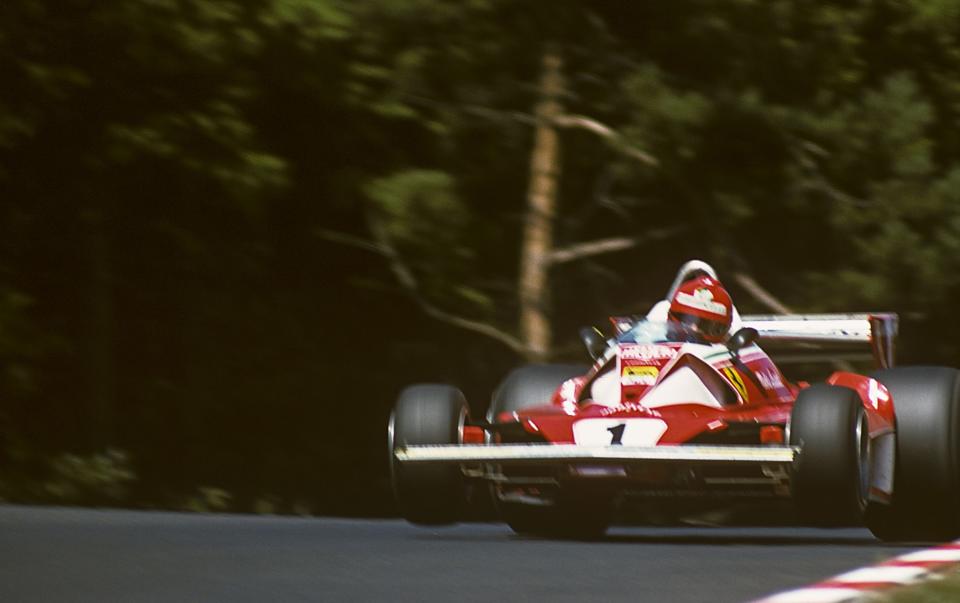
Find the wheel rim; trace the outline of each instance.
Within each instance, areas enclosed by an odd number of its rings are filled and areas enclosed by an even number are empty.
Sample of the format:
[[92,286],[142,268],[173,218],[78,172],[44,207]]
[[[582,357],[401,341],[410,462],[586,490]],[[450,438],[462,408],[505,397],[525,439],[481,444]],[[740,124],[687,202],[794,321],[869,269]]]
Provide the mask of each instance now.
[[869,495],[871,480],[872,458],[872,447],[869,435],[869,430],[865,414],[861,414],[856,426],[857,464],[859,476],[858,498],[861,506],[865,506]]
[[391,411],[388,423],[388,429],[387,438],[389,477],[392,490],[395,498],[397,497],[396,462],[394,446],[395,442],[394,438],[395,420],[395,411]]

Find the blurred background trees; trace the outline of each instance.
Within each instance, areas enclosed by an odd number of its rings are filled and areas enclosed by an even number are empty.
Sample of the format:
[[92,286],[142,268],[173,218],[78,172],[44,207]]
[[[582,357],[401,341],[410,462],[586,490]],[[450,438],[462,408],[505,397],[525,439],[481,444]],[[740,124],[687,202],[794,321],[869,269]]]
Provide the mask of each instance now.
[[[960,287],[960,3],[954,0],[811,3],[795,1],[559,2],[404,0],[141,0],[134,2],[12,0],[0,6],[0,491],[5,499],[217,509],[389,513],[383,428],[395,394],[406,383],[421,380],[457,382],[479,412],[502,373],[525,357],[581,358],[575,328],[613,313],[642,311],[663,295],[678,264],[694,256],[714,262],[743,311],[765,310],[733,276],[752,278],[799,311],[893,310],[902,313],[901,359],[957,365],[960,330],[953,311]],[[551,232],[536,267],[543,285],[532,298],[520,289],[524,230],[538,214]],[[537,170],[546,175],[550,209],[531,213]],[[520,318],[533,311],[549,331],[536,349]],[[544,60],[556,57],[558,88],[545,90]],[[539,168],[532,167],[544,129],[554,149]]]

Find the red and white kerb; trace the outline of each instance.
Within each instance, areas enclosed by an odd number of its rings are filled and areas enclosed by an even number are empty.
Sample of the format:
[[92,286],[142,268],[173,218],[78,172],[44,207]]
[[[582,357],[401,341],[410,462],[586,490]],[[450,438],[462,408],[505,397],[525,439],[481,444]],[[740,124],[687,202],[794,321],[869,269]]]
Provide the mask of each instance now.
[[949,544],[934,548],[916,551],[902,555],[876,565],[852,570],[804,588],[779,593],[759,600],[754,603],[836,603],[872,600],[871,596],[877,592],[912,584],[938,577],[947,571],[960,566],[960,540]]

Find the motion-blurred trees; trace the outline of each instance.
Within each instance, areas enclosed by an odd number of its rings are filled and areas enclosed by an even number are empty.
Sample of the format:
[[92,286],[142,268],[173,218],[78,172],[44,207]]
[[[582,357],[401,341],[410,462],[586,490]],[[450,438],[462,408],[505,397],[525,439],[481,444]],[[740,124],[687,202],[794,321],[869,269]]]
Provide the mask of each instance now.
[[[50,481],[79,466],[94,468],[58,491],[81,492],[122,474],[127,500],[176,506],[204,491],[229,491],[237,508],[252,508],[264,495],[308,502],[318,511],[349,511],[350,501],[367,500],[367,510],[390,508],[372,479],[383,477],[382,424],[394,393],[409,380],[444,380],[462,384],[476,407],[518,354],[478,325],[515,336],[521,309],[517,293],[530,171],[544,53],[562,56],[562,113],[595,121],[556,120],[554,252],[584,251],[574,244],[612,238],[619,253],[558,255],[548,268],[552,283],[541,300],[554,333],[553,354],[564,355],[575,327],[610,313],[640,310],[661,296],[678,263],[693,256],[709,259],[726,275],[751,274],[798,310],[892,309],[903,313],[904,357],[956,365],[960,327],[952,318],[953,301],[960,293],[960,39],[960,4],[953,1],[850,4],[744,0],[623,3],[410,0],[142,0],[131,3],[13,0],[0,5],[0,470],[4,484]],[[108,447],[126,451],[121,468],[104,467]],[[745,310],[757,303],[729,282]],[[638,149],[657,161],[638,161]]]
[[214,426],[204,419],[236,386],[226,380],[218,388],[207,372],[230,363],[232,343],[266,302],[239,290],[255,291],[262,269],[265,204],[286,181],[285,160],[265,150],[250,116],[263,92],[256,68],[266,37],[286,27],[285,2],[253,9],[240,2],[65,3],[37,1],[7,3],[3,8],[0,71],[3,82],[2,174],[5,220],[3,267],[5,279],[33,327],[41,333],[40,358],[27,368],[36,390],[27,399],[5,391],[4,434],[12,460],[31,461],[34,455],[64,449],[96,450],[110,444],[140,447],[142,464],[183,462],[200,455],[189,439],[207,440]]
[[[491,337],[522,357],[543,360],[551,355],[551,275],[562,263],[636,246],[647,229],[599,241],[577,241],[599,198],[584,203],[582,199],[565,204],[577,208],[559,217],[560,195],[585,167],[589,181],[604,160],[569,161],[565,167],[560,130],[583,130],[600,139],[578,146],[592,153],[622,154],[649,167],[657,162],[638,147],[626,143],[616,131],[591,116],[605,105],[607,95],[617,92],[608,54],[615,50],[603,23],[577,3],[535,3],[521,9],[514,2],[476,2],[455,11],[436,10],[414,37],[385,37],[406,40],[402,49],[382,49],[378,63],[391,66],[380,71],[391,76],[390,100],[372,106],[390,105],[393,115],[413,116],[434,135],[424,159],[434,165],[408,168],[376,180],[375,194],[368,195],[368,222],[375,240],[371,248],[387,256],[399,283],[432,318]],[[414,218],[421,225],[418,234],[398,240],[393,233],[397,221],[411,222],[415,215],[397,215],[396,207],[411,207],[410,194],[423,199],[431,190],[411,191],[408,176],[424,175],[426,168],[449,185],[433,199],[446,199],[430,208],[421,200]],[[490,157],[475,161],[464,155],[476,152],[471,138],[493,134],[504,141],[490,143],[502,148],[512,159],[496,158],[498,164],[511,165],[502,175],[511,179],[493,188]],[[464,208],[472,208],[470,231],[457,227],[459,271],[450,270],[450,228],[435,216],[464,215]],[[465,261],[496,240],[508,254],[493,258],[485,250],[482,263]],[[501,228],[505,219],[523,234],[504,247]],[[591,102],[584,102],[579,88],[593,87]],[[572,167],[573,178],[564,178],[562,173]],[[661,238],[668,231],[657,231],[650,239]],[[493,270],[479,278],[476,269]],[[345,242],[330,232],[329,239]],[[422,5],[414,9],[423,18]]]

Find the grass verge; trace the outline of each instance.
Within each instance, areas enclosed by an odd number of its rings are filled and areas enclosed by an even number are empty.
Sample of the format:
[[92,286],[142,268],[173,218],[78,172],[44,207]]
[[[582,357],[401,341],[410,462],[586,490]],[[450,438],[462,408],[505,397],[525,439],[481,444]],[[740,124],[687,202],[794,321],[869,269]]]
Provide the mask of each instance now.
[[879,600],[887,603],[957,603],[960,599],[960,570],[953,570],[941,578],[928,581],[915,585],[897,589]]

